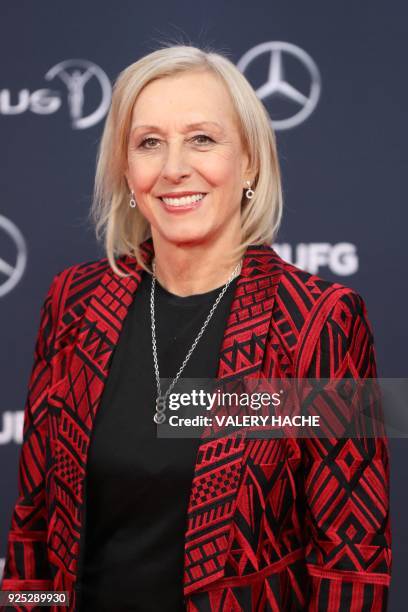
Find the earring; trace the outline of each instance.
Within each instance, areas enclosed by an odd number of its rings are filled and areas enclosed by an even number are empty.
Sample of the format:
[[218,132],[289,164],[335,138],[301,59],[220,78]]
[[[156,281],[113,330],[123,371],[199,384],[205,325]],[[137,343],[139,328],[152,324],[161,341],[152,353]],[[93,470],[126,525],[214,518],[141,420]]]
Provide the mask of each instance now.
[[131,198],[129,204],[131,208],[135,208],[136,206],[136,201],[134,197],[134,193],[132,189],[131,194]]
[[254,190],[251,189],[251,184],[249,180],[246,181],[248,187],[246,191],[246,196],[248,199],[252,199],[254,196]]

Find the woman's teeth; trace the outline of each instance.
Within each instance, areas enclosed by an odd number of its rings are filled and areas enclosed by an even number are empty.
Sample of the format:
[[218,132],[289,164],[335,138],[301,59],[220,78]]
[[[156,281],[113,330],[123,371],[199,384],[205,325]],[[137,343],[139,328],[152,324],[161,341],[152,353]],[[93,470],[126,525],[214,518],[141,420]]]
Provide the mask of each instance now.
[[173,206],[181,205],[179,206],[191,204],[201,200],[204,196],[206,194],[194,194],[196,195],[188,196],[184,196],[179,198],[171,197],[161,197],[162,201],[169,205],[175,205]]

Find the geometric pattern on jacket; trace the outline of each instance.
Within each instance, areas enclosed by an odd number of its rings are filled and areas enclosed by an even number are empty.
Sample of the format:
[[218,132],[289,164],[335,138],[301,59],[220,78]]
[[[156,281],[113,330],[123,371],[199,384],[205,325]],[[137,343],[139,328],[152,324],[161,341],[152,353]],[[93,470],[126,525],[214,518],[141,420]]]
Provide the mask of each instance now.
[[[387,445],[385,438],[323,439],[250,439],[238,434],[200,441],[190,495],[185,535],[184,592],[187,611],[331,611],[375,612],[386,609],[391,565]],[[122,280],[113,273],[106,258],[70,266],[55,276],[43,303],[25,409],[23,442],[20,455],[18,480],[19,494],[12,513],[2,590],[65,590],[70,592],[69,612],[75,610],[84,509],[84,480],[88,448],[92,429],[122,325],[139,284],[142,269],[130,255],[122,255],[117,264],[130,275]],[[273,378],[373,378],[377,376],[372,332],[363,300],[354,290],[322,279],[282,260],[269,244],[248,246],[228,317],[219,356],[218,378],[228,381],[241,376]],[[142,244],[143,257],[149,262],[154,253],[151,237]]]

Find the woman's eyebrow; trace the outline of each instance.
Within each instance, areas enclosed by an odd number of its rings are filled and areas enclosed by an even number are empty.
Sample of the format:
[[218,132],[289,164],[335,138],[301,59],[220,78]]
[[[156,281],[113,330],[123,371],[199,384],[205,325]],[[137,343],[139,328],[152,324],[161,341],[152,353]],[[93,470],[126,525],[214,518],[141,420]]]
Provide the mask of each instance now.
[[[215,121],[203,121],[201,122],[196,122],[188,124],[184,126],[185,130],[194,129],[200,128],[206,126],[214,126],[221,130],[223,129],[221,125]],[[153,131],[162,132],[161,128],[157,126],[145,124],[135,124],[131,129],[132,132],[141,129],[145,129]]]
[[202,122],[191,123],[187,125],[186,126],[187,129],[193,129],[202,127],[207,125],[214,126],[220,129],[222,129],[222,125],[215,121],[204,121]]

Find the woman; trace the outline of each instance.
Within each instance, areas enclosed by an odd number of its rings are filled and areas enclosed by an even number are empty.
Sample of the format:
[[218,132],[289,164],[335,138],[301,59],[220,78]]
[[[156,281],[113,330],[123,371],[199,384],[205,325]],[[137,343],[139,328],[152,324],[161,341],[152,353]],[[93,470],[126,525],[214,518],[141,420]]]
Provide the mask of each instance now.
[[216,378],[226,382],[243,376],[270,378],[376,377],[373,337],[362,298],[351,289],[307,273],[283,261],[271,247],[281,218],[282,194],[275,139],[265,110],[247,81],[226,57],[185,45],[156,50],[123,71],[116,82],[100,148],[93,212],[99,237],[104,239],[107,258],[75,265],[57,274],[45,299],[25,414],[24,439],[20,462],[19,497],[14,508],[2,588],[13,590],[61,590],[70,592],[69,610],[201,610],[224,611],[253,610],[383,610],[386,605],[390,568],[387,449],[383,439],[252,439],[231,435],[213,439],[163,439],[156,436],[156,423],[162,420],[163,378],[193,377]]

